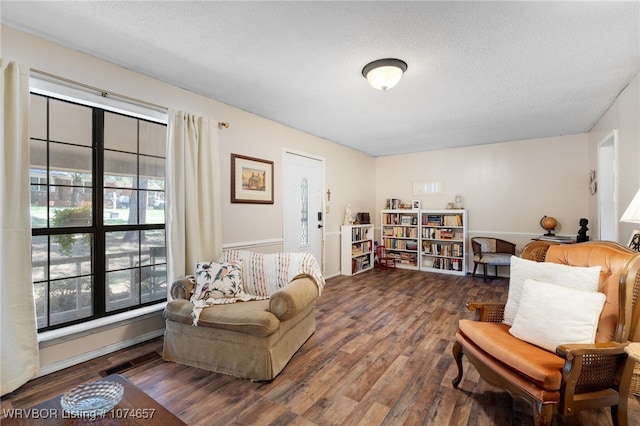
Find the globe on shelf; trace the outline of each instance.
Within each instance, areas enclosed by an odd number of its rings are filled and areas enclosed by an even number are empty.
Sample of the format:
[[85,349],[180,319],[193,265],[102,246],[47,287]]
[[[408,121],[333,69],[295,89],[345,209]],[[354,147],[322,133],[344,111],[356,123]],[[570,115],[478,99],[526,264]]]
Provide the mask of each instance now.
[[541,218],[540,223],[541,227],[547,231],[547,233],[543,235],[548,236],[552,236],[556,235],[551,232],[552,231],[556,228],[556,227],[558,223],[556,219],[554,217],[546,216],[546,215]]

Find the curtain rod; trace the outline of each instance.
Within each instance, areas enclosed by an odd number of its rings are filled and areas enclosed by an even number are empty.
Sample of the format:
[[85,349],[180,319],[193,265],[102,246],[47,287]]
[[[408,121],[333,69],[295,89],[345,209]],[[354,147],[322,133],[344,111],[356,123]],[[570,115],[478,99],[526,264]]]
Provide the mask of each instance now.
[[[156,109],[167,111],[167,107],[131,97],[102,89],[66,78],[33,68],[29,70],[34,73],[75,85],[100,93],[100,96],[105,97],[109,96],[131,102],[147,106]],[[221,129],[230,127],[229,122],[218,122],[218,128]]]

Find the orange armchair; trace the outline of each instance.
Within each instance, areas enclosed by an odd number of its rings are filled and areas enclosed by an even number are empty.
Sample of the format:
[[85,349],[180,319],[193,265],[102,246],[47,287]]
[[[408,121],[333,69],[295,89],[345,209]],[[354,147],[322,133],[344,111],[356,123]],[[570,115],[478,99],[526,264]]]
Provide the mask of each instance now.
[[468,303],[468,309],[475,312],[475,321],[461,319],[453,348],[453,356],[459,371],[453,382],[455,388],[461,383],[463,376],[462,356],[466,357],[486,382],[523,399],[532,404],[535,425],[550,425],[554,413],[569,416],[580,410],[611,406],[613,424],[627,425],[627,396],[623,391],[629,387],[627,382],[620,383],[626,358],[625,347],[634,337],[640,337],[640,330],[636,330],[640,316],[640,262],[640,254],[614,243],[600,241],[563,245],[537,241],[523,248],[523,257],[533,260],[578,266],[601,266],[598,291],[605,294],[606,302],[598,324],[595,344],[566,344],[557,346],[555,353],[518,339],[509,333],[509,326],[503,323],[504,303]]

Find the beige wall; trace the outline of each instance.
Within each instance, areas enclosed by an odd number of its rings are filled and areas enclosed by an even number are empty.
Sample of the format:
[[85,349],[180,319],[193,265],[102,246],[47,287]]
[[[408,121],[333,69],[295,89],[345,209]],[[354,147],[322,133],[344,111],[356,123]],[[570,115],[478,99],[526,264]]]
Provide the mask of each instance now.
[[[220,155],[223,196],[223,243],[227,246],[254,248],[259,251],[273,252],[282,250],[282,192],[281,185],[283,152],[285,148],[323,158],[325,163],[325,189],[331,189],[331,212],[327,214],[324,229],[326,234],[324,270],[326,276],[338,275],[340,270],[339,233],[346,205],[350,202],[354,211],[373,211],[375,164],[374,159],[364,154],[179,88],[175,87],[115,65],[12,29],[3,25],[1,29],[1,45],[3,58],[17,61],[39,70],[102,89],[178,110],[182,110],[230,123],[230,128],[220,131]],[[274,161],[275,205],[230,204],[230,152]],[[97,353],[103,348],[110,348],[125,340],[135,342],[137,336],[147,336],[162,329],[159,312],[155,318],[135,322],[103,332],[94,337],[88,336],[44,347],[41,353],[42,368],[47,368],[73,358],[81,359],[85,353]]]
[[[332,276],[340,273],[339,233],[347,203],[351,205],[353,212],[368,211],[379,228],[379,212],[387,198],[420,199],[424,208],[443,208],[460,193],[469,212],[470,236],[482,234],[499,236],[517,243],[519,249],[532,238],[543,233],[538,222],[543,215],[555,216],[560,224],[557,233],[575,236],[581,216],[595,222],[595,204],[588,191],[588,170],[595,168],[595,146],[607,132],[618,127],[620,135],[620,202],[626,206],[640,184],[639,84],[637,76],[590,133],[396,156],[375,158],[139,74],[109,63],[2,26],[2,56],[59,76],[150,102],[229,122],[232,126],[219,134],[223,184],[223,241],[225,245],[253,248],[267,253],[282,249],[282,212],[281,167],[284,148],[306,153],[325,159],[325,190],[331,189],[330,213],[325,216],[325,275]],[[40,354],[43,367],[50,367],[72,358],[81,359],[83,355],[157,333],[163,328],[160,314],[122,326],[102,331],[98,334],[45,346]],[[275,205],[246,205],[230,203],[230,152],[274,160]],[[444,196],[417,197],[413,195],[412,182],[418,180],[443,180]],[[626,235],[627,228],[622,227],[621,235]]]
[[[617,168],[618,180],[618,217],[621,216],[640,186],[640,73],[632,81],[620,94],[613,104],[596,124],[589,133],[589,169],[597,170],[597,147],[615,128],[618,132],[617,156],[619,161]],[[626,223],[620,223],[618,229],[618,242],[626,245],[633,229],[639,226]],[[591,217],[597,218],[597,196],[592,196],[589,205]],[[597,231],[598,227],[595,221],[593,229]]]
[[[491,235],[514,242],[519,250],[533,238],[544,233],[538,222],[545,215],[556,217],[559,223],[555,233],[573,236],[577,234],[579,219],[589,215],[587,176],[588,162],[587,134],[573,135],[495,144],[376,158],[376,208],[383,208],[386,198],[399,198],[405,201],[420,200],[422,208],[443,209],[458,194],[463,195],[464,207],[468,210],[469,224],[469,237],[480,235]],[[413,181],[443,181],[443,195],[413,196]],[[380,221],[379,214],[375,219],[378,226]]]

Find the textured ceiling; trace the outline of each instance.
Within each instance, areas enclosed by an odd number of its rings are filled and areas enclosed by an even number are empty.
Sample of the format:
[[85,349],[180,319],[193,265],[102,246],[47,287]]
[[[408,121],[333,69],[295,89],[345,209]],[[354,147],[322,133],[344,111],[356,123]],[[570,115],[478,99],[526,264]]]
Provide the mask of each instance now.
[[[379,2],[357,1],[321,2],[305,1],[267,2],[175,1],[171,2],[2,1],[0,22],[281,123],[376,156],[588,132],[640,69],[640,2],[629,2]],[[401,83],[386,93],[371,88],[361,74],[362,67],[372,60],[396,56],[409,64]]]

